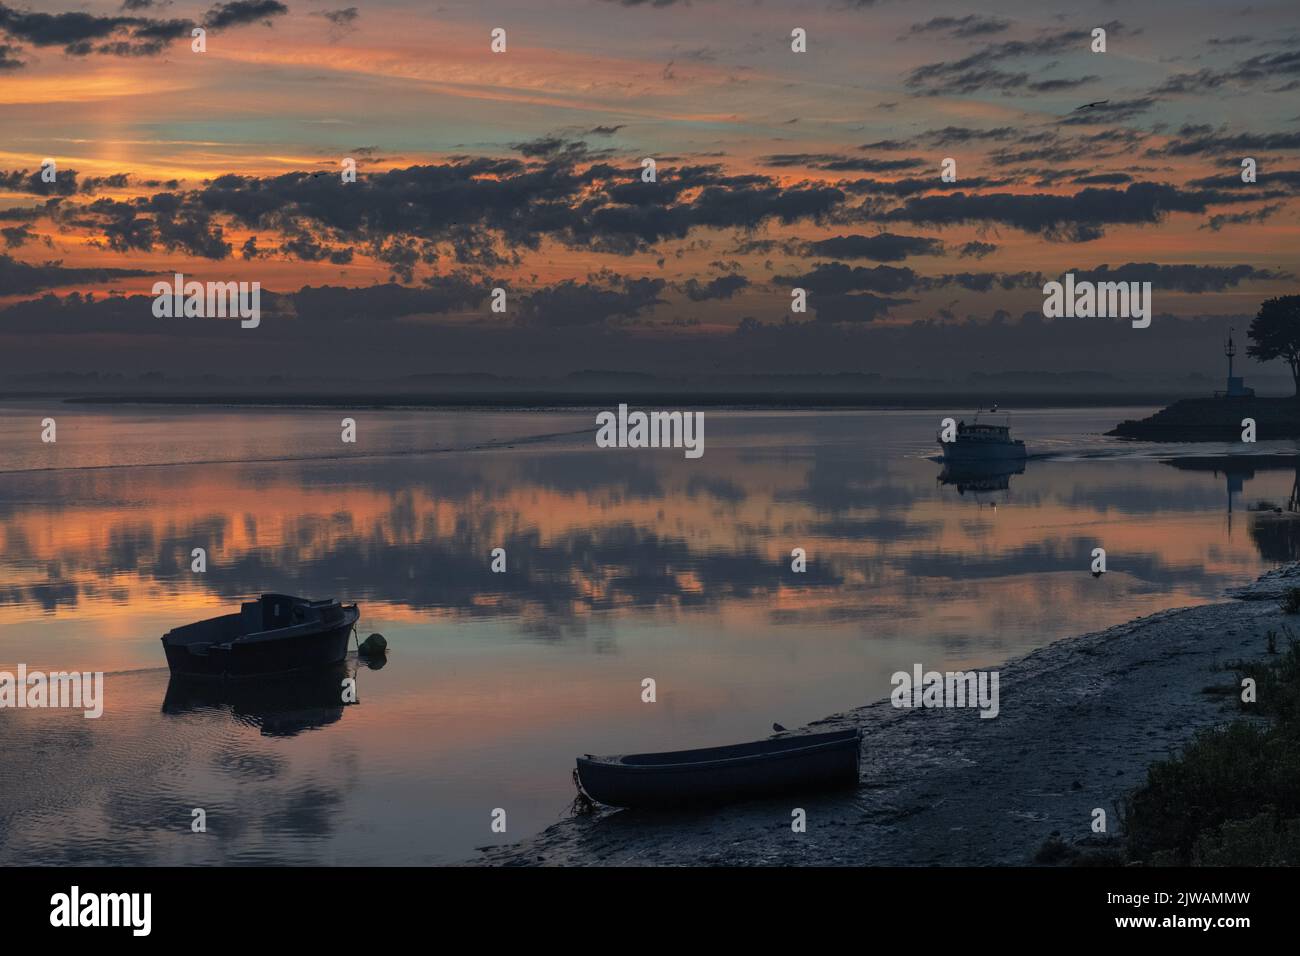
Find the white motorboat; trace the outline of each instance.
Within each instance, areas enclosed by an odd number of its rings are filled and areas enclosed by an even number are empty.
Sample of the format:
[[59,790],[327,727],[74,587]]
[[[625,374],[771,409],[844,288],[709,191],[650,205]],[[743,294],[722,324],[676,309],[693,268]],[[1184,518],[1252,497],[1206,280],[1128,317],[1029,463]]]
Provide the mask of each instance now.
[[981,412],[977,412],[975,419],[972,423],[958,421],[952,439],[945,442],[943,429],[938,433],[937,437],[945,463],[969,463],[1020,461],[1027,457],[1026,447],[1023,441],[1011,438],[1008,418],[1003,425],[979,421]]

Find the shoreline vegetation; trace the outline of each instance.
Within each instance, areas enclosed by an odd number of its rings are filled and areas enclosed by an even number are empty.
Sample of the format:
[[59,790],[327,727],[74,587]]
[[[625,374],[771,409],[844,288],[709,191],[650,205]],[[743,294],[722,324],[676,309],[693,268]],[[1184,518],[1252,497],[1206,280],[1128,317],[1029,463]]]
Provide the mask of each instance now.
[[[570,816],[521,844],[483,848],[471,864],[484,865],[1201,865],[1295,864],[1300,859],[1300,573],[1300,562],[1270,571],[1223,603],[1167,610],[1095,633],[1060,640],[1001,666],[1001,712],[997,720],[983,720],[971,709],[894,709],[888,699],[812,722],[810,732],[859,728],[864,735],[859,789],[671,813],[601,810]],[[789,819],[795,806],[807,810],[807,833],[792,833]],[[1255,681],[1255,703],[1242,703],[1242,680]],[[1105,812],[1106,832],[1093,831],[1098,809]]]
[[[1151,767],[1146,784],[1125,800],[1126,855],[1119,862],[1134,860],[1156,865],[1260,866],[1296,865],[1300,860],[1300,641],[1292,627],[1285,625],[1286,651],[1278,649],[1276,632],[1269,631],[1265,657],[1235,665],[1237,682],[1221,688],[1225,696],[1240,697],[1244,681],[1255,681],[1256,705],[1241,703],[1242,716],[1222,726],[1200,731],[1180,753]],[[1293,614],[1300,610],[1300,589],[1294,589],[1286,602]]]

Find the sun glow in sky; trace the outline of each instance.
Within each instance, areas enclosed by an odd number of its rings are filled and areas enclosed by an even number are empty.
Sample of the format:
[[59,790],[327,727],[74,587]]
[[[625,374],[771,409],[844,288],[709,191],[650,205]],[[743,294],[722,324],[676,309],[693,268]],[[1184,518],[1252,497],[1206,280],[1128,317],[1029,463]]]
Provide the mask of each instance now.
[[[974,12],[960,4],[711,2],[371,3],[335,7],[325,0],[91,2],[75,8],[28,7],[0,2],[0,334],[37,349],[30,325],[69,337],[119,331],[161,275],[261,282],[279,316],[313,321],[317,340],[338,343],[324,316],[365,322],[393,356],[404,352],[397,325],[475,327],[480,339],[464,347],[474,369],[519,375],[521,366],[497,362],[504,336],[514,336],[546,373],[623,360],[611,343],[647,333],[662,341],[711,339],[710,363],[737,370],[736,329],[793,323],[797,347],[770,348],[752,367],[781,368],[782,356],[807,353],[795,371],[870,367],[863,330],[1015,320],[1041,311],[1042,284],[1066,271],[1155,267],[1156,311],[1171,320],[1247,320],[1262,300],[1296,285],[1300,24],[1293,5],[1151,4],[1133,7],[1002,2]],[[567,362],[529,338],[547,333],[604,340]],[[489,312],[487,291],[506,287],[516,299],[505,317]],[[83,367],[89,355],[73,347],[48,369]],[[166,347],[142,358],[120,355],[124,370],[166,360]],[[810,311],[790,314],[791,288],[809,289]],[[1258,161],[1257,183],[1240,182],[1243,156]],[[68,296],[94,292],[96,304],[67,309]],[[956,182],[939,179],[943,159],[957,160]],[[506,29],[506,51],[492,52],[490,31]],[[190,49],[194,26],[206,28],[205,52]],[[191,342],[193,331],[172,328],[153,335]],[[806,30],[807,52],[792,51],[793,29]],[[356,160],[357,182],[340,176],[343,159]],[[656,160],[656,182],[642,181],[644,159]],[[1096,27],[1106,29],[1106,52],[1092,51]],[[40,178],[45,158],[56,161],[55,183]]]

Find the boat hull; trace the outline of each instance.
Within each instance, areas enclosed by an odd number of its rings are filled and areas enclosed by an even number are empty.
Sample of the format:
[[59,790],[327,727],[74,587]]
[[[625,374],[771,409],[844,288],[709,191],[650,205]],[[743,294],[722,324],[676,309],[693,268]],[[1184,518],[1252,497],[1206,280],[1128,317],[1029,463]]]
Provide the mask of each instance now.
[[360,613],[355,606],[342,607],[338,620],[303,625],[257,635],[255,639],[238,639],[220,643],[182,643],[169,641],[169,635],[162,638],[170,672],[177,677],[233,679],[290,673],[296,671],[326,667],[337,664],[346,658],[349,639]]
[[946,463],[976,463],[1022,461],[1026,459],[1027,453],[1023,441],[1018,440],[1008,443],[989,443],[939,442],[943,460]]
[[861,732],[854,730],[824,734],[798,735],[741,745],[671,753],[598,758],[589,757],[577,759],[578,780],[583,792],[598,803],[619,807],[658,809],[691,805],[715,805],[794,792],[806,792],[858,785]]

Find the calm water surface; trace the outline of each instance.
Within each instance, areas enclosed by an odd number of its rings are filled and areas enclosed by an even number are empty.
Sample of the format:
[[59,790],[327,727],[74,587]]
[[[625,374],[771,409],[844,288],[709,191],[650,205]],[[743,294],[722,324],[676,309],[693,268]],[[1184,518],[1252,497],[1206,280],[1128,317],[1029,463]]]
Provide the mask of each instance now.
[[[0,709],[0,863],[439,863],[471,858],[475,847],[524,838],[562,817],[574,793],[570,777],[575,754],[700,747],[766,736],[774,720],[790,727],[887,696],[895,669],[991,665],[1068,635],[1106,627],[1162,608],[1221,600],[1224,589],[1298,554],[1295,536],[1254,508],[1264,501],[1285,508],[1295,493],[1295,458],[1165,462],[1158,455],[1225,455],[1227,446],[1159,446],[1114,442],[1099,433],[1148,409],[1018,411],[1011,423],[1036,456],[1014,475],[941,476],[932,440],[941,412],[706,412],[705,457],[687,461],[679,450],[596,450],[593,411],[358,411],[359,443],[342,445],[337,410],[149,409],[7,403],[0,409],[0,669],[105,670],[107,709],[98,721],[65,711]],[[358,682],[359,704],[339,704],[339,673],[277,689],[197,692],[170,686],[158,637],[173,626],[230,611],[265,590],[360,602],[362,635],[382,631],[392,647],[386,668],[345,665]],[[1106,548],[1110,573],[1095,580],[1087,569],[1093,547]],[[1295,443],[1260,443],[1256,454],[1295,456]],[[40,443],[40,420],[57,418],[58,443]],[[490,551],[506,548],[508,573],[490,573]],[[208,572],[190,572],[192,548],[207,548]],[[658,703],[641,703],[642,678],[656,678]],[[490,814],[506,808],[508,834],[490,833]],[[190,832],[191,810],[206,809],[208,833]],[[789,570],[794,547],[808,552],[807,574]]]

